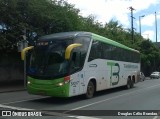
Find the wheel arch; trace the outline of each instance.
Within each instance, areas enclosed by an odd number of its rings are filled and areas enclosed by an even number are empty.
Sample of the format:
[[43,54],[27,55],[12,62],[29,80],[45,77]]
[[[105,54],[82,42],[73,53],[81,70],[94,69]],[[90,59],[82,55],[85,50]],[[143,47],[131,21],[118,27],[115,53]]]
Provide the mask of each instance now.
[[136,81],[135,80],[135,75],[132,76],[132,80],[135,84]]
[[97,81],[95,77],[93,77],[89,79],[87,84],[87,86],[89,82],[92,81],[95,87],[95,91],[97,91]]
[[130,74],[127,79],[127,81],[132,79]]

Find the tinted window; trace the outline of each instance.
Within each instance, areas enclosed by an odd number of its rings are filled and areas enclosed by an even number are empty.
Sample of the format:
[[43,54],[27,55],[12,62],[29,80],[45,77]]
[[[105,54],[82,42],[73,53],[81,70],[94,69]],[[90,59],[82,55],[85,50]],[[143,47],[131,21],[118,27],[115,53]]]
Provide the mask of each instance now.
[[136,63],[140,62],[140,57],[139,53],[134,52],[129,50],[123,49],[119,47],[118,47],[108,44],[94,40],[93,40],[90,52],[89,58],[88,62],[89,61],[100,58],[101,59],[115,60],[118,61],[132,62]]
[[102,54],[103,48],[101,42],[97,41],[94,40],[92,43],[92,44],[89,57],[88,61],[91,61],[95,59],[100,59],[98,58],[102,59]]
[[74,40],[74,43],[79,43],[83,45],[80,47],[78,47],[74,49],[73,48],[71,61],[71,66],[70,68],[71,72],[74,72],[82,68],[84,64],[86,57],[86,56],[90,42],[90,38],[88,37],[82,36],[78,36],[80,37],[76,37]]

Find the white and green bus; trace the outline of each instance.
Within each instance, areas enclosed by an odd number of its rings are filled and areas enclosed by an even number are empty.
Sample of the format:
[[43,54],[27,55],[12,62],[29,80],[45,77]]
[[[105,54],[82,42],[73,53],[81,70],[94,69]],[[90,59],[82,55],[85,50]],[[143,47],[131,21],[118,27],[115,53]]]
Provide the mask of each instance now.
[[103,90],[122,86],[126,86],[126,88],[131,88],[139,81],[140,65],[140,53],[137,51],[119,43],[104,37],[88,32],[66,32],[62,33],[59,33],[43,36],[38,39],[36,46],[26,47],[22,52],[22,59],[24,59],[25,54],[28,49],[31,54],[30,59],[28,66],[27,77],[27,91],[31,94],[52,96],[59,97],[70,97],[85,94],[87,98],[92,98],[95,92]]

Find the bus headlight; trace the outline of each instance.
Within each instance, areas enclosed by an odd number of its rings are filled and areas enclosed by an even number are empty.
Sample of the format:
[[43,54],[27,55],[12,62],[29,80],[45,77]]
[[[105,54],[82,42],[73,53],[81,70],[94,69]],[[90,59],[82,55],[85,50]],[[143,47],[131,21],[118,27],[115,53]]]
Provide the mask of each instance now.
[[58,84],[59,86],[63,86],[65,84],[63,82]]
[[30,82],[29,80],[27,83],[28,85],[32,83]]
[[64,82],[61,82],[56,85],[58,86],[63,86],[64,84]]

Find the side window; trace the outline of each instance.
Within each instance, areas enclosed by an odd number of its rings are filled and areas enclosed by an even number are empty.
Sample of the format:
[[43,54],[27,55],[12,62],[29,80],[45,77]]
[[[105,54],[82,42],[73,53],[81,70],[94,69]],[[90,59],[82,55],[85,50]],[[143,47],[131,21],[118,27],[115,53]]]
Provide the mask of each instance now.
[[115,49],[115,47],[111,45],[103,43],[103,59],[106,59],[113,60],[113,56],[116,54],[113,54]]
[[95,59],[103,59],[114,60],[118,61],[133,62],[139,62],[140,58],[139,59],[139,54],[135,52],[125,49],[118,47],[108,44],[94,40],[92,43],[92,44],[89,57],[88,61],[91,61]]
[[119,54],[120,56],[119,52],[119,48],[114,46],[112,46],[112,53],[111,51],[112,56],[112,60],[116,60],[119,61],[120,59]]
[[88,49],[90,42],[90,38],[88,37],[82,36],[80,37],[79,37],[75,39],[75,43],[81,43],[82,45],[83,46],[79,48],[79,52],[77,52],[77,60],[75,60],[79,62],[79,66],[82,67],[83,67],[86,57]]
[[135,52],[131,53],[133,54],[132,58],[133,56],[132,60],[133,58],[133,62],[138,63],[140,61],[139,54]]
[[90,42],[90,37],[84,36],[79,36],[74,39],[74,43],[79,43],[83,45],[80,47],[78,47],[72,50],[71,67],[71,72],[77,71],[78,70],[82,68],[84,64],[86,57],[86,56]]
[[83,50],[87,51],[89,46],[90,40],[90,38],[88,37],[82,36],[78,36],[80,37],[76,37],[74,40],[74,43],[78,43],[82,44]]
[[121,61],[131,62],[138,63],[140,60],[139,54],[135,52],[124,49],[121,49],[122,51]]
[[114,56],[114,60],[121,61],[123,61],[122,50],[121,48],[117,47],[115,49]]
[[89,57],[88,61],[91,61],[95,59],[99,59],[100,58],[101,60],[102,56],[102,51],[103,51],[101,42],[94,40],[93,40],[91,48]]
[[121,49],[121,60],[123,61],[127,61],[128,63],[128,56],[127,58],[128,55],[126,50],[125,49]]

